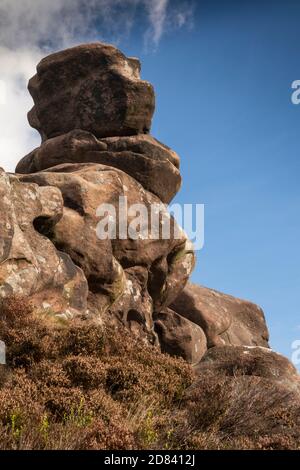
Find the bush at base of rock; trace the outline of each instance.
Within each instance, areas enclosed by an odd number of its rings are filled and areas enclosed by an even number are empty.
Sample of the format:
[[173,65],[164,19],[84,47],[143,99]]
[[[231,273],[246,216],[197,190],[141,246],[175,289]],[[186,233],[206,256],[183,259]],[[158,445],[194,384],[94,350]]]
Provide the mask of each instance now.
[[[131,450],[137,449],[178,450],[191,449],[300,449],[300,399],[297,391],[270,379],[252,376],[226,376],[220,371],[206,371],[192,384],[194,378],[192,370],[182,359],[177,359],[161,353],[155,348],[134,339],[126,329],[90,325],[81,320],[73,320],[70,328],[47,322],[35,313],[25,299],[12,298],[2,305],[0,311],[0,330],[7,345],[8,365],[0,376],[0,449],[84,449]],[[28,342],[34,342],[39,337],[39,355],[33,354]]]

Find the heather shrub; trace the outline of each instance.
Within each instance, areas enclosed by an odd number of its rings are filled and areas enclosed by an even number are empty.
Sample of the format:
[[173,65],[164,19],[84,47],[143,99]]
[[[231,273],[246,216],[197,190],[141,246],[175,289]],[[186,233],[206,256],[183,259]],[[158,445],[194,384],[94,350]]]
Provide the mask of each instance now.
[[181,359],[162,354],[155,348],[140,341],[121,326],[106,326],[78,319],[67,325],[57,323],[51,318],[36,313],[26,299],[15,297],[7,300],[0,305],[0,331],[7,348],[7,366],[0,367],[0,449],[9,449],[183,449],[300,449],[300,412],[299,395],[297,391],[292,392],[284,384],[254,376],[205,370],[196,380],[190,366]]

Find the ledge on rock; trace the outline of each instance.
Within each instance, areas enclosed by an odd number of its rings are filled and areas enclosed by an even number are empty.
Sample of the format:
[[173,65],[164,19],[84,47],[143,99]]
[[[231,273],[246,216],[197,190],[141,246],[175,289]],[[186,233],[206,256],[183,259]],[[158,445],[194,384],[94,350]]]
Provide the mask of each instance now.
[[47,140],[39,147],[23,158],[17,166],[16,173],[27,174],[38,172],[65,163],[98,163],[108,165],[122,170],[137,180],[147,190],[153,193],[164,203],[169,203],[176,194],[180,188],[181,180],[179,169],[179,157],[175,152],[149,135],[141,135],[126,137],[113,137],[99,140],[92,134],[86,131],[74,130],[66,134]]

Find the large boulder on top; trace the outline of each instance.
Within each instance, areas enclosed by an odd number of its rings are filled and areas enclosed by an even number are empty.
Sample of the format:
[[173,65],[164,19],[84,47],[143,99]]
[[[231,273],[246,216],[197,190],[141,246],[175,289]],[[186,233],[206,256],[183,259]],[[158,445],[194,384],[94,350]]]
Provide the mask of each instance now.
[[188,283],[185,288],[171,305],[172,309],[186,318],[202,327],[206,335],[209,347],[218,346],[226,344],[231,345],[236,345],[259,346],[268,347],[268,343],[269,335],[262,309],[253,303],[230,296],[192,283]]
[[88,131],[99,137],[132,135],[149,132],[155,105],[155,100],[153,88],[151,84],[140,79],[140,63],[138,59],[127,57],[116,48],[110,45],[99,43],[92,43],[78,46],[52,54],[41,60],[37,67],[37,74],[29,81],[29,89],[34,101],[34,106],[28,116],[30,125],[39,131],[43,140],[64,134],[75,129],[80,129]]
[[178,191],[181,184],[181,178],[179,168],[180,161],[178,155],[172,150],[149,135],[141,134],[136,136],[114,137],[99,139],[89,132],[80,130],[74,130],[66,134],[48,140],[21,160],[16,169],[17,173],[26,174],[38,172],[63,163],[99,163],[108,165],[122,170],[137,180],[146,189],[154,194],[165,203],[169,203]]
[[83,273],[72,261],[67,254],[56,250],[53,244],[36,230],[37,226],[42,224],[49,229],[54,227],[62,217],[63,211],[63,202],[61,194],[57,188],[49,187],[40,187],[36,184],[20,182],[16,176],[6,174],[2,169],[0,172],[0,299],[16,295],[29,298],[38,310],[42,310],[68,318],[78,314],[85,314],[87,309],[88,286]]

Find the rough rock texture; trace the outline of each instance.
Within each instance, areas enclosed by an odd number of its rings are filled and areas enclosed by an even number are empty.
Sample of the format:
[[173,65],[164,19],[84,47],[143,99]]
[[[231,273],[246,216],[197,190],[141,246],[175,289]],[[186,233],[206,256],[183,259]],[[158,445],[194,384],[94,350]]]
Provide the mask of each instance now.
[[[98,43],[79,46],[45,57],[37,67],[37,74],[29,81],[29,89],[35,104],[29,115],[29,123],[41,132],[43,143],[19,162],[16,170],[22,182],[55,187],[60,190],[63,198],[63,213],[58,223],[50,227],[39,223],[38,230],[52,241],[57,248],[70,256],[74,263],[84,271],[89,287],[89,306],[102,317],[106,315],[109,321],[121,321],[137,334],[153,343],[158,341],[154,328],[153,316],[168,306],[179,294],[187,282],[195,262],[193,247],[182,230],[169,215],[165,204],[169,203],[180,188],[179,156],[168,147],[148,135],[154,110],[154,94],[152,86],[147,82],[140,80],[140,65],[138,60],[125,57],[122,53],[112,46]],[[104,239],[100,239],[98,230],[100,219],[97,208],[104,204],[109,205],[116,211],[112,218],[117,220],[117,232]],[[122,219],[128,227],[136,219],[137,215],[119,209],[123,204],[129,207],[142,204],[148,213],[141,225],[138,237],[118,233]],[[165,237],[164,231],[169,225],[171,236]],[[156,226],[152,216],[157,220]]]
[[[175,152],[149,135],[154,107],[154,91],[149,83],[140,79],[140,65],[137,59],[128,58],[113,46],[95,43],[75,47],[46,57],[37,65],[37,74],[29,81],[29,90],[34,100],[34,107],[29,113],[29,122],[42,135],[42,145],[21,160],[17,167],[18,175],[9,176],[2,171],[0,183],[0,204],[2,217],[0,223],[0,292],[2,296],[19,293],[33,297],[39,306],[46,302],[55,312],[67,316],[66,312],[85,312],[88,306],[90,313],[105,322],[125,324],[141,340],[160,346],[162,351],[184,358],[193,365],[198,374],[225,372],[229,374],[237,373],[271,379],[294,380],[297,372],[288,361],[268,349],[268,332],[262,310],[254,304],[187,282],[196,261],[192,245],[183,231],[168,213],[167,205],[180,188],[179,157]],[[107,237],[100,237],[103,217],[110,232]],[[147,215],[137,221],[137,212],[145,210]],[[165,237],[165,230],[169,225],[171,236]],[[116,233],[110,224],[116,220]],[[126,228],[138,228],[135,234]]]
[[131,331],[142,340],[146,340],[152,344],[158,344],[157,336],[154,331],[153,312],[153,301],[148,291],[148,270],[145,268],[140,266],[124,269],[124,289],[121,296],[111,305],[108,311],[108,315],[110,323],[115,318],[119,319]]
[[50,311],[66,317],[71,317],[75,314],[86,313],[88,289],[86,280],[81,270],[75,266],[67,254],[56,250],[53,244],[36,230],[36,226],[54,227],[62,216],[63,210],[63,203],[60,191],[56,188],[50,187],[40,187],[35,184],[25,184],[20,182],[16,176],[10,176],[0,169],[0,297],[4,298],[14,294],[29,297],[38,309]]
[[199,326],[174,312],[170,309],[166,309],[158,314],[155,323],[155,329],[158,335],[162,351],[175,356],[181,356],[191,364],[195,364],[199,362],[205,353],[207,349],[206,337],[203,331]]
[[[160,310],[171,302],[183,288],[193,268],[194,262],[194,255],[186,236],[167,212],[166,207],[161,205],[157,197],[143,189],[141,185],[128,175],[120,170],[105,165],[89,164],[64,164],[43,172],[19,177],[21,181],[35,183],[41,186],[54,186],[60,190],[64,201],[63,216],[50,232],[46,226],[46,234],[59,249],[69,254],[73,261],[82,268],[88,281],[90,291],[98,296],[98,307],[103,311],[119,300],[118,304],[113,306],[114,311],[123,309],[123,318],[126,318],[126,311],[135,310],[139,312],[135,321],[144,325],[149,333],[152,329],[152,312]],[[170,239],[161,239],[157,233],[157,239],[150,239],[146,233],[142,232],[137,239],[129,238],[122,239],[118,236],[119,230],[119,197],[127,198],[128,208],[133,204],[143,204],[151,213],[151,206],[159,205],[162,217],[158,228],[161,230],[163,220],[169,221],[172,228]],[[99,240],[97,232],[97,226],[100,219],[97,215],[97,209],[102,204],[110,204],[116,209],[117,227],[116,237]],[[136,287],[136,294],[129,293],[132,298],[128,298],[128,287],[132,281],[127,274],[132,267],[130,275],[134,277],[134,268],[137,268],[137,284],[144,284],[143,289]],[[125,219],[129,226],[135,217],[128,214]],[[143,279],[140,283],[142,267],[143,269]],[[174,238],[173,233],[178,233],[178,238]],[[152,228],[150,219],[148,229]]]
[[218,346],[226,344],[268,347],[268,342],[269,336],[263,312],[258,306],[250,302],[238,299],[211,289],[190,283],[188,283],[185,288],[172,304],[171,308],[181,315],[202,327],[207,337],[208,347]]
[[196,370],[199,375],[207,369],[211,371],[226,373],[224,375],[233,376],[239,375],[248,376],[257,376],[283,382],[291,381],[296,386],[300,386],[300,380],[296,369],[287,358],[267,348],[255,346],[236,346],[229,345],[221,347],[216,347],[209,349],[202,359],[202,361],[197,365]]
[[113,46],[99,43],[81,45],[53,54],[43,59],[37,66],[37,74],[29,81],[29,89],[35,104],[28,116],[30,125],[39,131],[43,140],[63,134],[75,129],[80,129],[90,131],[97,137],[131,135],[149,132],[155,105],[153,88],[148,82],[140,80],[140,62],[134,58],[128,58]]
[[176,153],[149,135],[141,135],[126,137],[112,137],[99,140],[91,133],[80,130],[74,130],[64,135],[48,140],[21,160],[16,168],[16,172],[24,174],[33,173],[64,163],[87,163],[91,162],[105,164],[121,169],[142,184],[144,188],[153,193],[164,203],[169,203],[179,190],[181,183],[181,178],[179,170],[179,158]]

